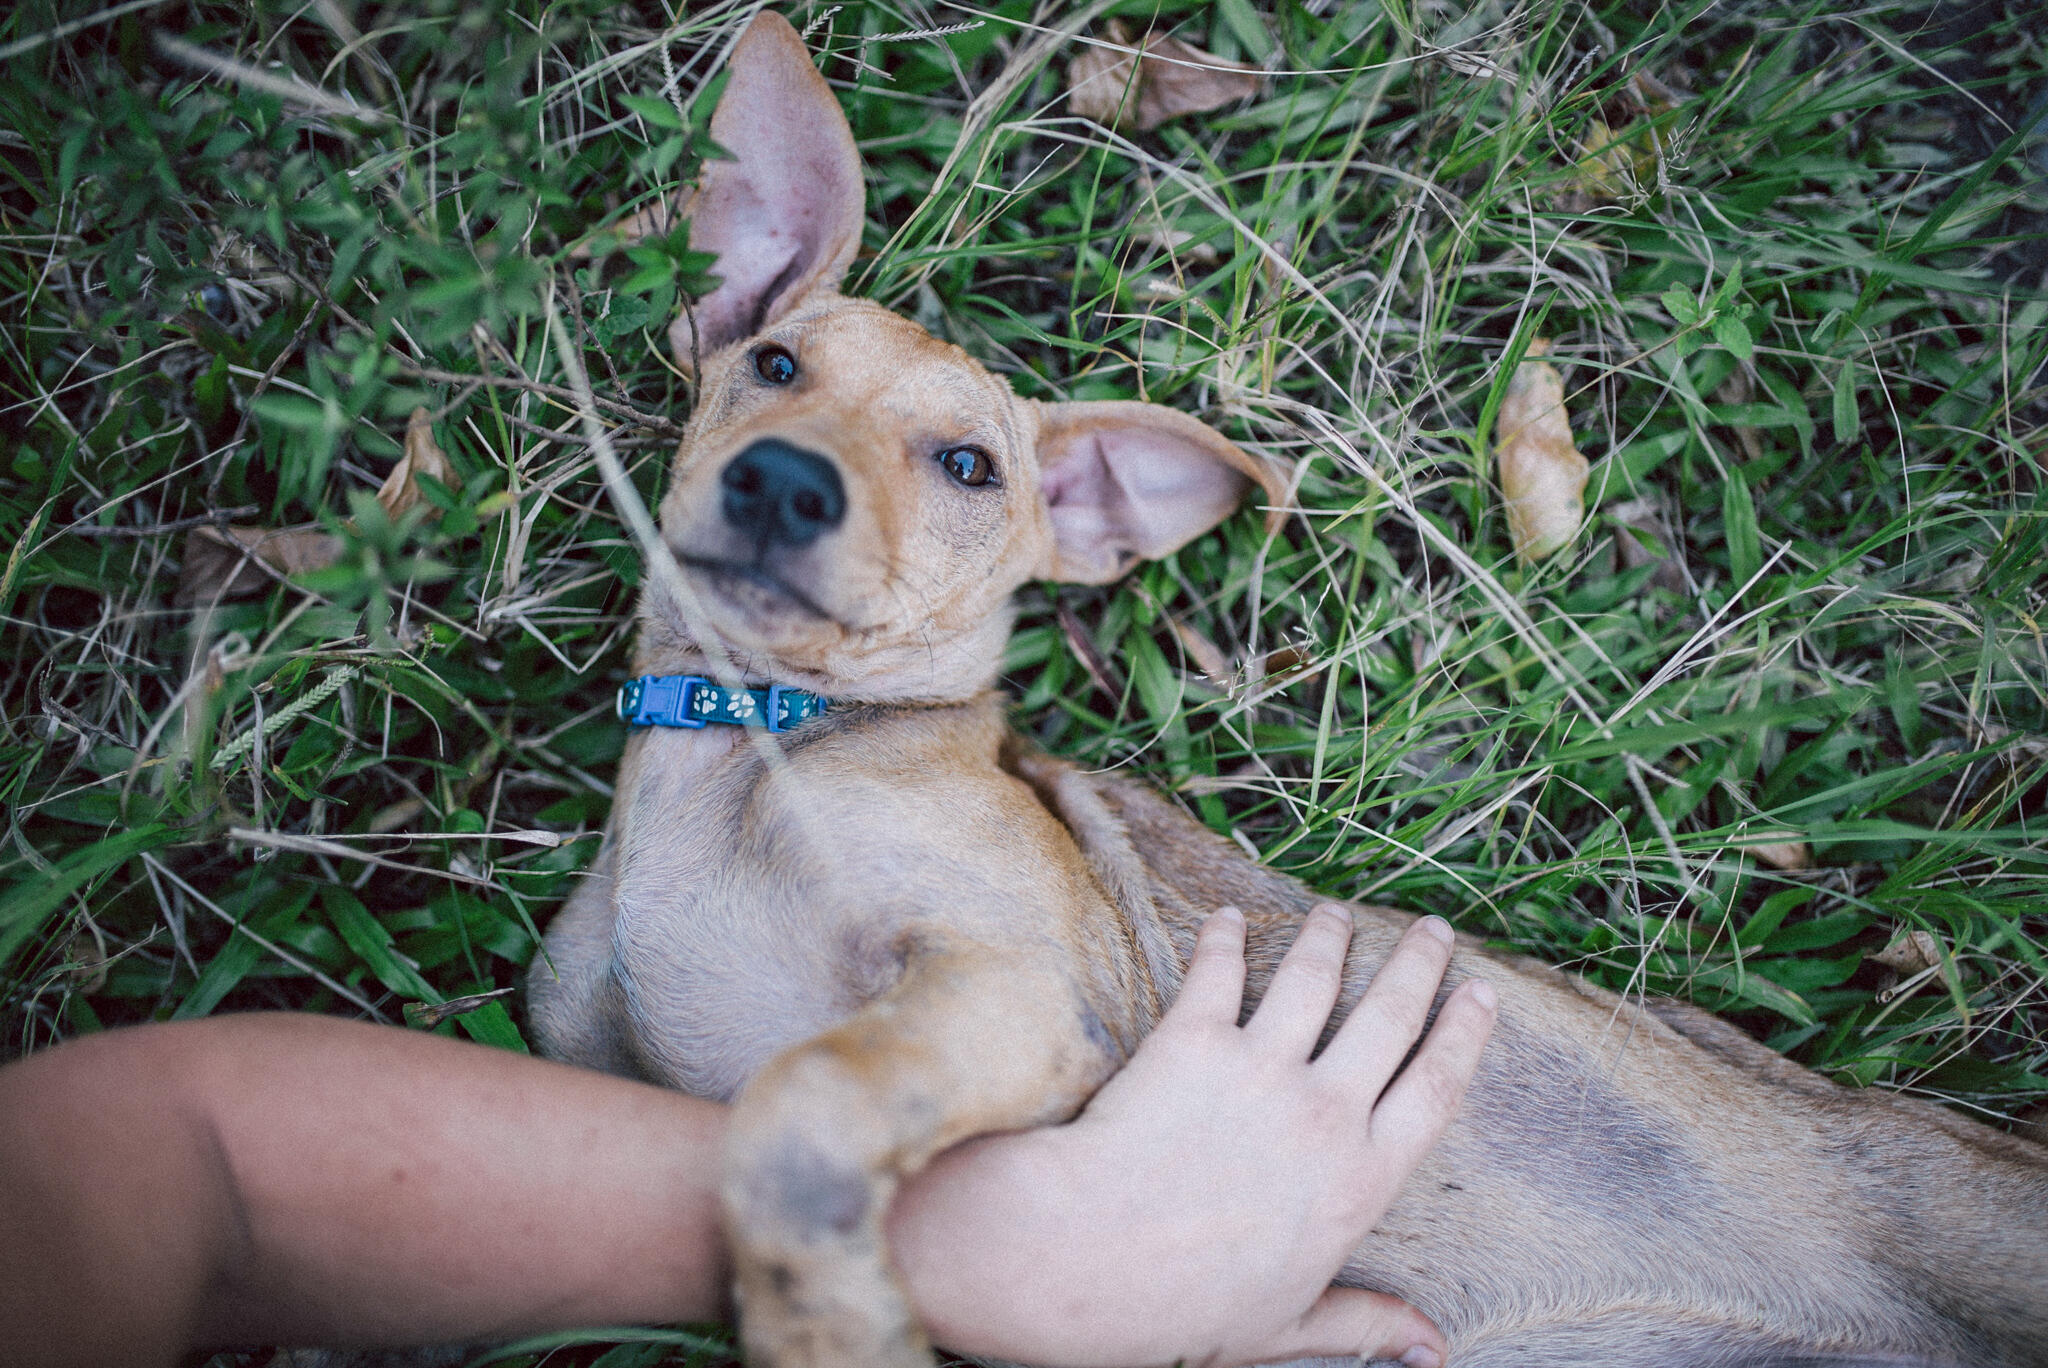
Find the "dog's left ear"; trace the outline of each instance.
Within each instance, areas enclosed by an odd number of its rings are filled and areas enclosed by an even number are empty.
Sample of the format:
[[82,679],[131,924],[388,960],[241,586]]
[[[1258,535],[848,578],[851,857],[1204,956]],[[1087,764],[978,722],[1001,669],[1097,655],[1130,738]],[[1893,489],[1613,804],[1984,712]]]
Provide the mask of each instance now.
[[[717,254],[712,270],[722,282],[695,305],[695,352],[705,355],[757,332],[811,291],[837,284],[859,249],[865,192],[858,154],[847,119],[796,31],[779,13],[761,11],[738,40],[729,62],[729,80],[713,115],[709,134],[732,158],[705,161],[699,187],[682,211],[690,220],[690,248]],[[684,368],[693,365],[691,318],[685,314],[670,328],[671,345]]]
[[1139,560],[1163,557],[1223,521],[1256,484],[1269,503],[1269,530],[1284,520],[1290,481],[1277,465],[1248,454],[1204,424],[1176,410],[1142,402],[1104,401],[1038,405],[1041,485],[1049,510],[1054,545],[1039,575],[1064,582],[1098,584],[1114,581]]

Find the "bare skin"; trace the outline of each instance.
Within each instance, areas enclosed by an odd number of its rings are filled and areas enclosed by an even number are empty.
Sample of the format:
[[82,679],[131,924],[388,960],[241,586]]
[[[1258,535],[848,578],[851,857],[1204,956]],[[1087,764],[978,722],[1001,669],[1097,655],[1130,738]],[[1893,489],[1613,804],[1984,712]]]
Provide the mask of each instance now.
[[[121,1031],[56,1048],[0,1072],[0,1336],[15,1366],[170,1364],[191,1348],[240,1343],[399,1344],[512,1336],[580,1325],[707,1319],[724,1313],[730,1270],[719,1228],[717,1178],[728,1109],[666,1089],[434,1037],[322,1018],[272,1014]],[[901,1190],[887,1221],[918,1314],[940,1341],[969,1352],[1074,1366],[1184,1361],[1216,1367],[1317,1354],[1398,1358],[1425,1368],[1448,1352],[1442,1336],[1420,1313],[1394,1299],[1328,1282],[1453,1116],[1494,1021],[1491,988],[1469,981],[1447,1000],[1412,1062],[1393,1073],[1418,1036],[1450,955],[1448,927],[1419,922],[1325,1052],[1307,1059],[1335,1001],[1350,919],[1335,908],[1311,919],[1253,1019],[1237,1026],[1244,979],[1244,919],[1221,913],[1205,926],[1182,997],[1127,1067],[1072,1124],[960,1145]]]

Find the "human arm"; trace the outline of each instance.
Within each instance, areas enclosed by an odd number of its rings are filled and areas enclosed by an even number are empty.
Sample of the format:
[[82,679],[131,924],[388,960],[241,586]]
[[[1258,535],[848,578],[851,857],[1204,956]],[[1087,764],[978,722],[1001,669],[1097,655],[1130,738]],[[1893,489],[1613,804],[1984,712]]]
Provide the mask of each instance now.
[[711,1318],[720,1312],[725,1276],[713,1186],[726,1109],[666,1090],[444,1038],[322,1017],[267,1013],[112,1032],[56,1048],[0,1072],[0,1229],[0,1335],[14,1364],[172,1363],[187,1346],[251,1343],[374,1345],[492,1337],[584,1324]]
[[[666,1090],[434,1037],[320,1018],[277,1014],[116,1032],[56,1048],[0,1073],[0,1271],[0,1336],[16,1365],[172,1363],[187,1346],[255,1342],[364,1344],[486,1338],[585,1324],[702,1319],[722,1313],[728,1277],[714,1197],[726,1109]],[[1177,1168],[1188,1187],[1162,1196],[1181,1223],[1224,1232],[1246,1263],[1271,1267],[1232,1225],[1250,1189],[1290,1163],[1239,1146],[1181,1154],[1181,1132],[1145,1124],[1156,1103],[1199,1113],[1224,1087],[1300,1085],[1300,1077],[1212,1068],[1245,1043],[1212,1027],[1219,999],[1196,992],[1242,955],[1210,934],[1187,1000],[1112,1086],[1081,1123],[967,1146],[906,1186],[891,1224],[917,1309],[945,1343],[992,1336],[1001,1352],[1049,1361],[1003,1319],[1006,1305],[1066,1306],[1057,1332],[1087,1341],[1090,1326],[1072,1317],[1068,1253],[1116,1250],[1148,1260],[1172,1298],[1204,1290],[1218,1266],[1156,1219],[1128,1229],[1129,1203],[1102,1200],[1135,1173]],[[1176,1324],[1175,1307],[1140,1285],[1138,1303],[1081,1308],[1105,1335],[1139,1320]],[[1381,1324],[1392,1345],[1442,1341],[1404,1307]],[[1468,1019],[1448,1008],[1431,1041],[1465,1021],[1447,1060],[1477,1059]],[[1391,1196],[1407,1169],[1356,1173],[1356,1185]],[[1455,1088],[1418,1113],[1439,1130],[1455,1104]],[[1017,1262],[1048,1229],[1056,1233],[1054,1256]],[[1328,1269],[1293,1290],[1314,1304]],[[1174,1026],[1197,1007],[1206,1025],[1184,1036]],[[1032,1227],[1031,1212],[1055,1216],[1054,1227]],[[1322,1162],[1307,1175],[1328,1187]]]

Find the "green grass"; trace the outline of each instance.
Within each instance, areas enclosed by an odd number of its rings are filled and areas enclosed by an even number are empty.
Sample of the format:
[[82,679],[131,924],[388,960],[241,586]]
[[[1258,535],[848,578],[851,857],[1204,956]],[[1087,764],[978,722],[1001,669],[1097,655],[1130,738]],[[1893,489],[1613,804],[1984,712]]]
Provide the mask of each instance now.
[[[1149,774],[1211,825],[1324,890],[1421,909],[1622,990],[1688,996],[1837,1080],[1915,1090],[1997,1123],[2048,1100],[2048,497],[2048,122],[2048,52],[2023,0],[1936,11],[1773,4],[1472,7],[1123,3],[1106,10],[1283,72],[1247,104],[1126,135],[1069,116],[1059,95],[1068,42],[1011,1],[983,8],[842,7],[813,34],[868,160],[869,244],[849,288],[908,312],[1040,397],[1147,398],[1179,406],[1300,469],[1300,514],[1272,539],[1252,512],[1112,589],[1032,588],[1008,664],[1020,725],[1066,756]],[[621,733],[609,717],[638,565],[564,405],[544,305],[570,313],[643,491],[654,493],[689,393],[666,362],[662,326],[705,265],[671,240],[584,265],[568,247],[686,175],[704,153],[705,71],[744,12],[521,1],[497,9],[170,2],[34,41],[90,8],[30,0],[0,24],[0,405],[0,713],[0,1015],[9,1054],[120,1023],[268,1007],[401,1017],[401,1007],[512,985],[604,820]],[[1547,336],[1593,473],[1581,537],[1537,569],[1515,564],[1490,478],[1491,420],[1512,361]],[[175,597],[188,522],[233,509],[241,523],[325,525],[347,544],[339,565],[199,614]],[[427,406],[459,478],[395,524],[372,502],[415,404]],[[320,104],[195,71],[151,47],[156,30],[326,92]],[[1930,932],[1940,964],[1901,977],[1872,957],[1908,931]],[[516,1046],[521,1014],[502,1000],[456,1021],[477,1038]],[[1813,866],[1776,868],[1755,847],[1798,840]],[[943,38],[886,35],[978,19]]]

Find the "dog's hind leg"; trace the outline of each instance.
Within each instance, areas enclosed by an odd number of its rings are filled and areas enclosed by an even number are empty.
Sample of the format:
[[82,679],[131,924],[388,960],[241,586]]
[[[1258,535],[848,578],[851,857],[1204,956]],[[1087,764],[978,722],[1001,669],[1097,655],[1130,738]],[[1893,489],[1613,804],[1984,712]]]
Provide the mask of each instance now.
[[608,838],[589,872],[553,919],[527,973],[527,1004],[530,1024],[542,1054],[566,1062],[627,1077],[644,1076],[623,1035],[624,1001],[613,968],[612,934],[615,917],[612,841]]

